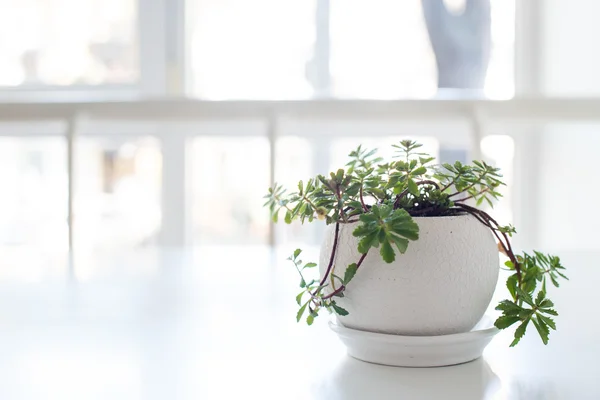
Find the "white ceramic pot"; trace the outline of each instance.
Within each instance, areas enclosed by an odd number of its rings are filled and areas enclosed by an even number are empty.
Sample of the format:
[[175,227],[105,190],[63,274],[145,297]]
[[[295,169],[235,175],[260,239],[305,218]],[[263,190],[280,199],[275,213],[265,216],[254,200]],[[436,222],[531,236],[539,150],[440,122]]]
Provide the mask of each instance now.
[[[343,298],[336,297],[336,303],[348,311],[349,315],[337,318],[340,323],[349,328],[367,331],[403,335],[429,336],[469,332],[483,316],[489,304],[496,286],[499,272],[499,258],[497,246],[491,231],[469,214],[457,216],[413,218],[419,226],[419,240],[410,242],[405,254],[396,253],[396,260],[389,264],[383,262],[378,249],[372,248],[346,290]],[[347,266],[358,261],[357,240],[352,234],[358,223],[340,224],[338,244],[334,266],[335,274],[343,277]],[[330,257],[334,236],[334,225],[330,225],[327,229],[320,256],[321,276],[325,271]]]

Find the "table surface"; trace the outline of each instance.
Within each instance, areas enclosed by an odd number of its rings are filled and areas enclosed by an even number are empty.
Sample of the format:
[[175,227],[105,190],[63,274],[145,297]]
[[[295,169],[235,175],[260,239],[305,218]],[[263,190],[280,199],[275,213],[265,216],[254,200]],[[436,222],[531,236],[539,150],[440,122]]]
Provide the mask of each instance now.
[[297,279],[293,267],[285,262],[286,250],[252,247],[180,249],[154,249],[108,254],[78,255],[71,265],[65,256],[42,254],[26,248],[0,254],[0,399],[236,399],[240,398],[284,399],[600,399],[600,328],[595,282],[600,282],[597,254],[574,253],[562,255],[571,279],[551,294],[561,315],[557,318],[558,331],[552,333],[549,346],[543,346],[533,333],[515,348],[509,349],[511,332],[501,332],[487,348],[482,359],[454,367],[415,369],[372,365],[348,357],[341,342],[327,327],[327,317],[319,317],[311,328],[295,322]]

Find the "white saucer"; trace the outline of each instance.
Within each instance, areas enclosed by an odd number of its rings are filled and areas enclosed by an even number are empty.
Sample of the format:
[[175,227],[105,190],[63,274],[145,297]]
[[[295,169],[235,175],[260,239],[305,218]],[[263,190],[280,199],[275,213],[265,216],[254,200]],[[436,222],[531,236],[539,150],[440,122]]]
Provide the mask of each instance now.
[[481,357],[484,349],[499,331],[494,325],[494,320],[486,315],[470,332],[438,336],[406,336],[376,333],[351,329],[333,321],[329,323],[331,329],[336,332],[347,348],[349,355],[360,360],[383,365],[411,367],[433,367],[454,365],[471,361]]

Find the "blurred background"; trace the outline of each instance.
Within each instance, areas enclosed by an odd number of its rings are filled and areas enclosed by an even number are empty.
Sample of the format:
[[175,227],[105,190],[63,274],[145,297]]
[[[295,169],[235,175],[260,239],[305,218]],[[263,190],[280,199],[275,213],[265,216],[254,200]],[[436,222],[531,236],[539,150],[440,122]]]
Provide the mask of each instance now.
[[[0,263],[11,264],[23,256],[61,265],[68,250],[87,255],[161,247],[216,246],[318,245],[320,228],[271,225],[261,199],[273,181],[294,187],[296,181],[343,166],[349,150],[361,143],[389,154],[389,145],[407,137],[417,140],[442,161],[484,159],[503,168],[508,186],[495,212],[500,220],[516,224],[518,247],[568,251],[600,249],[596,228],[600,215],[592,211],[598,188],[595,183],[596,155],[600,149],[600,58],[592,39],[600,34],[596,18],[600,4],[592,0],[403,0],[0,0],[0,183]],[[46,266],[35,272],[42,276],[52,269]]]

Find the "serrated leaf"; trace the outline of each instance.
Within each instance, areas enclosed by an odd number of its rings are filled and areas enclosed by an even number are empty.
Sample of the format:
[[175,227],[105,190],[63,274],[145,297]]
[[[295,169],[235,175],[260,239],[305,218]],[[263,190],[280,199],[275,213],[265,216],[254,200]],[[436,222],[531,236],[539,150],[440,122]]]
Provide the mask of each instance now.
[[377,248],[378,242],[379,244],[378,237],[379,231],[375,231],[362,238],[359,242],[357,248],[360,253],[363,254],[367,253],[372,246]]
[[524,302],[533,307],[534,305],[534,303],[530,295],[518,287],[515,290],[516,294],[518,295],[519,299],[520,300],[524,301]]
[[401,254],[404,254],[406,251],[409,243],[407,239],[401,238],[391,233],[388,237],[392,240]]
[[385,262],[390,263],[394,261],[395,259],[395,253],[392,247],[389,242],[390,241],[384,241],[382,245],[380,252],[380,253],[382,257]]
[[352,263],[347,267],[344,276],[344,280],[343,278],[344,285],[348,285],[348,283],[352,280],[355,275],[357,271],[358,267],[356,263]]
[[545,296],[545,292],[544,290],[540,290],[536,298],[535,303],[538,306],[540,306]]
[[334,303],[332,303],[332,306],[334,310],[337,314],[341,316],[345,316],[349,314],[348,311]]
[[516,299],[516,291],[518,283],[518,276],[515,274],[510,276],[507,280],[506,285],[513,299]]
[[553,319],[549,317],[544,316],[540,314],[537,315],[540,320],[541,320],[552,329],[555,330],[556,330],[556,325]]
[[309,302],[307,302],[303,305],[302,305],[300,309],[298,310],[296,318],[297,320],[297,322],[299,322],[303,315],[306,309]]
[[554,303],[549,299],[545,299],[538,305],[540,309],[541,308],[550,308],[554,306]]
[[519,313],[522,309],[522,308],[515,303],[509,300],[502,300],[495,309],[501,311],[506,315],[515,315]]
[[539,320],[535,318],[532,318],[532,321],[538,332],[544,344],[547,345],[549,340],[549,332],[548,328],[543,321]]
[[305,292],[304,290],[303,292],[299,293],[296,297],[296,301],[299,306],[301,305],[301,300]]
[[500,316],[495,322],[494,325],[499,329],[505,329],[509,327],[520,320],[517,316],[512,316],[502,315],[504,316]]
[[526,319],[515,331],[514,339],[512,343],[511,342],[510,347],[514,347],[515,345],[519,343],[520,339],[522,338],[526,331],[527,326],[530,320],[531,319]]

